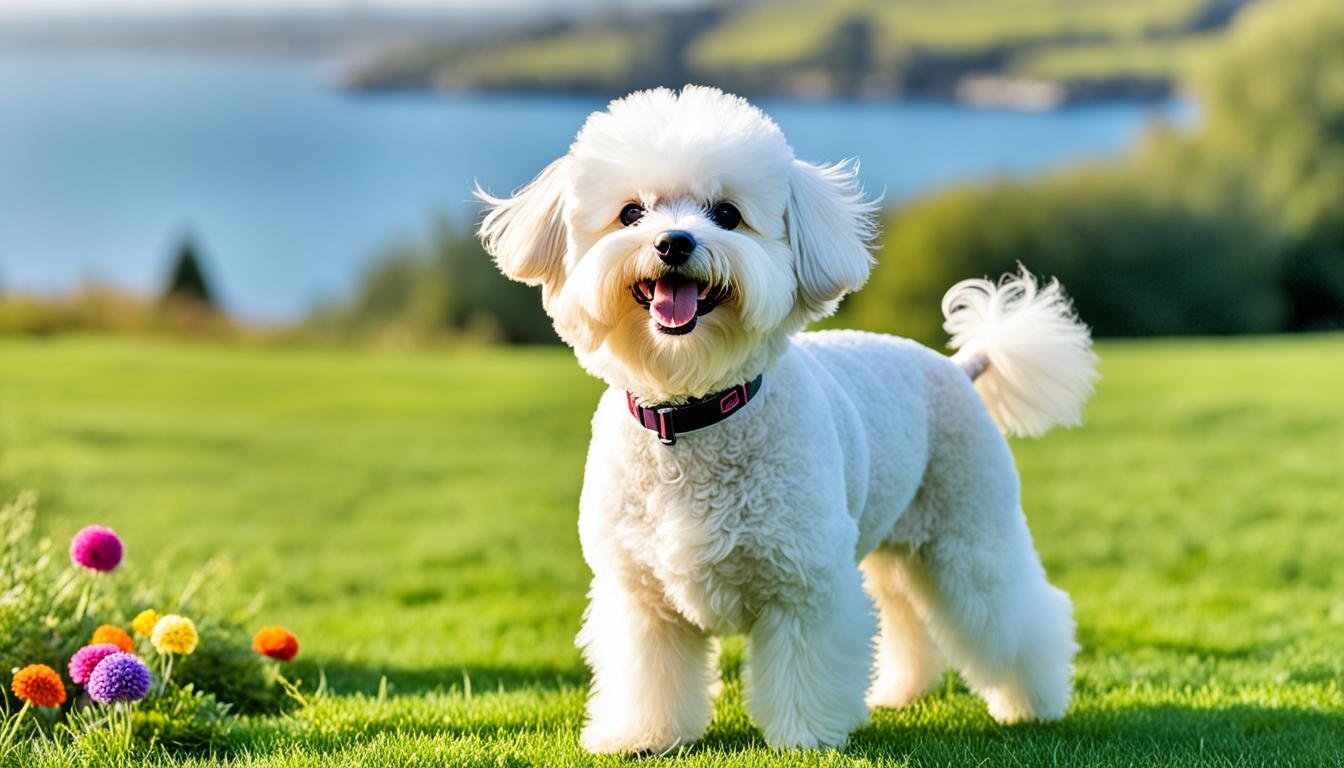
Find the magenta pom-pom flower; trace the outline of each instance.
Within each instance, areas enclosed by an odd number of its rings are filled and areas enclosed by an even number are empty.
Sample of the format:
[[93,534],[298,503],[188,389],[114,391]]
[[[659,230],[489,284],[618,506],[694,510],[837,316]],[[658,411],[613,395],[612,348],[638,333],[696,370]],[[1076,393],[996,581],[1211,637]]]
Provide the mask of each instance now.
[[111,655],[122,652],[118,646],[110,643],[102,643],[83,647],[74,654],[69,661],[68,668],[71,680],[76,684],[83,685],[88,681],[95,668],[102,660]]
[[123,556],[123,545],[117,534],[109,528],[93,525],[81,529],[72,539],[70,547],[70,555],[73,562],[85,568],[102,572],[111,571],[119,565]]
[[96,702],[104,704],[116,702],[134,702],[144,698],[149,692],[152,682],[150,671],[138,657],[129,653],[119,652],[107,656],[97,664],[88,678],[86,689],[90,698]]

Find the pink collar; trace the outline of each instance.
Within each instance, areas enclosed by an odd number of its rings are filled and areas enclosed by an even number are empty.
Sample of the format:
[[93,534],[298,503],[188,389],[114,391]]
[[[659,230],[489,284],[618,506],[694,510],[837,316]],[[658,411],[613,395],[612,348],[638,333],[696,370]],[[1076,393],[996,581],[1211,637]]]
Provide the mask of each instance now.
[[678,434],[700,429],[719,423],[744,407],[758,392],[763,382],[763,375],[759,375],[750,381],[681,405],[644,406],[639,404],[633,394],[627,391],[627,402],[631,413],[642,427],[657,433],[659,440],[666,445],[674,445]]

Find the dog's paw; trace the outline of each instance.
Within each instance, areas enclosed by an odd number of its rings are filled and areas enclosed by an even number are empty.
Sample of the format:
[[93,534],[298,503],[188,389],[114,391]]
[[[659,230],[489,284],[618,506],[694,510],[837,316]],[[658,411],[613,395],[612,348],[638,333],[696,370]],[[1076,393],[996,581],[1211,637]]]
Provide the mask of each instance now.
[[621,755],[644,754],[659,754],[673,749],[694,739],[684,738],[655,729],[640,729],[604,727],[596,723],[590,723],[583,728],[580,737],[580,744],[590,754],[617,754]]
[[775,749],[785,749],[794,748],[819,750],[842,749],[848,744],[850,733],[867,723],[866,712],[862,722],[853,722],[846,726],[834,721],[827,723],[807,723],[795,720],[791,723],[774,723],[762,729],[767,745]]
[[843,749],[848,743],[849,733],[813,733],[803,729],[786,732],[764,733],[768,747],[775,749],[798,749],[821,750]]
[[938,681],[937,676],[931,676],[931,679],[918,680],[907,677],[895,679],[883,675],[874,683],[866,694],[865,701],[870,708],[903,708],[923,697]]
[[865,699],[868,706],[873,709],[886,708],[896,709],[903,708],[913,703],[921,697],[921,692],[904,689],[880,689],[875,688],[867,692]]
[[1068,692],[1053,692],[1053,696],[1039,691],[1033,696],[1015,686],[987,690],[984,695],[991,716],[1001,725],[1009,725],[1024,722],[1051,722],[1059,720],[1064,716],[1068,703]]

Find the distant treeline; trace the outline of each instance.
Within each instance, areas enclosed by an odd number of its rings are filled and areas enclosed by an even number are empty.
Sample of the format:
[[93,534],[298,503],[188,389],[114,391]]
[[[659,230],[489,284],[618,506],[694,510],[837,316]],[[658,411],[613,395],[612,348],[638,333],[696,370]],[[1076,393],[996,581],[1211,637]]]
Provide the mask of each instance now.
[[0,335],[15,334],[39,336],[69,333],[165,334],[186,337],[224,339],[255,337],[253,330],[237,324],[219,308],[198,248],[192,237],[186,235],[177,245],[162,289],[157,297],[140,296],[108,285],[89,284],[66,296],[7,295],[0,291]]
[[[1269,0],[1244,12],[1233,32],[1190,81],[1203,112],[1199,128],[1192,134],[1158,126],[1129,158],[1029,181],[960,186],[909,204],[886,215],[877,268],[869,285],[845,303],[834,324],[888,331],[941,344],[939,301],[943,291],[961,278],[1007,273],[1019,262],[1038,274],[1058,276],[1073,296],[1081,316],[1102,336],[1260,333],[1344,328],[1344,87],[1344,4],[1333,0]],[[501,279],[473,237],[441,223],[427,244],[396,247],[376,265],[351,303],[320,312],[319,326],[365,336],[388,331],[414,339],[436,334],[518,342],[554,341],[534,290]]]
[[613,12],[469,38],[428,35],[359,60],[347,71],[346,84],[357,90],[417,89],[450,90],[578,91],[616,95],[635,89],[692,82],[711,84],[748,96],[782,95],[809,98],[955,98],[966,102],[1043,108],[1073,101],[1113,98],[1154,98],[1169,94],[1175,72],[1216,37],[1246,0],[1017,0],[1009,4],[998,0],[766,0],[762,2],[714,2],[639,14]]
[[1158,127],[1129,159],[1031,181],[960,187],[923,199],[888,217],[878,267],[870,285],[846,303],[841,322],[936,339],[940,293],[952,282],[968,276],[1000,274],[1020,262],[1035,272],[1058,276],[1074,297],[1082,317],[1102,336],[1256,333],[1344,328],[1344,80],[1344,4],[1333,0],[1273,0],[1245,11],[1228,40],[1194,74],[1189,83],[1203,112],[1194,134]]
[[387,248],[365,273],[354,295],[347,300],[320,306],[307,323],[318,335],[393,345],[414,345],[437,340],[495,343],[548,343],[558,341],[542,308],[537,290],[503,279],[473,234],[441,220],[435,222],[425,242],[404,241]]

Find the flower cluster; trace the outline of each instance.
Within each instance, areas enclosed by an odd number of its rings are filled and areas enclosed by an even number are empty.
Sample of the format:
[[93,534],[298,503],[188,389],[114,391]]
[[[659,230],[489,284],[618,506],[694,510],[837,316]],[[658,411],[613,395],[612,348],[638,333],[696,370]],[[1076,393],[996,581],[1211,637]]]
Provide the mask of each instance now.
[[123,557],[123,546],[120,538],[112,529],[101,526],[91,525],[80,530],[73,538],[70,545],[70,555],[73,562],[78,565],[97,572],[108,572],[117,568]]
[[66,701],[66,691],[62,680],[55,670],[45,664],[31,664],[17,671],[13,676],[11,689],[17,698],[29,705],[40,707],[58,707]]
[[149,637],[152,633],[156,625],[160,618],[160,616],[153,608],[142,610],[132,621],[132,629],[138,636]]
[[295,635],[283,627],[277,626],[268,626],[258,631],[253,640],[252,646],[254,651],[259,654],[285,663],[291,660],[298,654],[299,644]]
[[135,654],[119,652],[108,656],[98,663],[88,678],[86,690],[92,700],[104,704],[116,702],[133,702],[141,700],[149,693],[152,683],[151,674],[147,666]]
[[[137,613],[129,624],[134,636],[119,624],[103,623],[94,630],[88,644],[78,649],[66,662],[70,681],[83,688],[89,700],[99,705],[120,705],[96,717],[85,717],[71,711],[70,720],[91,729],[104,727],[122,730],[125,745],[130,748],[133,717],[131,706],[147,697],[163,695],[170,685],[174,659],[195,653],[202,639],[194,621],[186,616],[147,608]],[[98,577],[119,567],[125,554],[122,541],[112,529],[96,525],[83,528],[72,538],[69,550],[72,563],[93,573],[85,580],[84,592],[73,615],[75,623],[83,623],[89,608],[100,604],[92,597],[102,581]],[[44,664],[31,664],[14,672],[9,687],[24,706],[18,713],[0,718],[0,758],[8,753],[29,707],[59,708],[67,702],[67,687],[58,671]],[[280,661],[291,661],[299,650],[298,639],[284,627],[268,626],[259,631],[253,639],[253,649],[260,655]],[[288,694],[295,695],[297,688],[275,675]],[[154,671],[146,660],[158,656]],[[137,656],[137,635],[141,639]]]
[[78,685],[85,685],[98,664],[108,656],[123,652],[117,645],[105,643],[86,646],[77,651],[71,658],[68,664],[68,670],[71,680]]
[[199,639],[195,624],[191,619],[170,613],[158,619],[151,632],[151,642],[156,651],[161,654],[190,655],[195,649]]
[[94,645],[103,644],[110,644],[125,652],[129,653],[134,651],[134,642],[130,635],[122,628],[112,624],[105,624],[98,627],[94,632],[89,643]]

